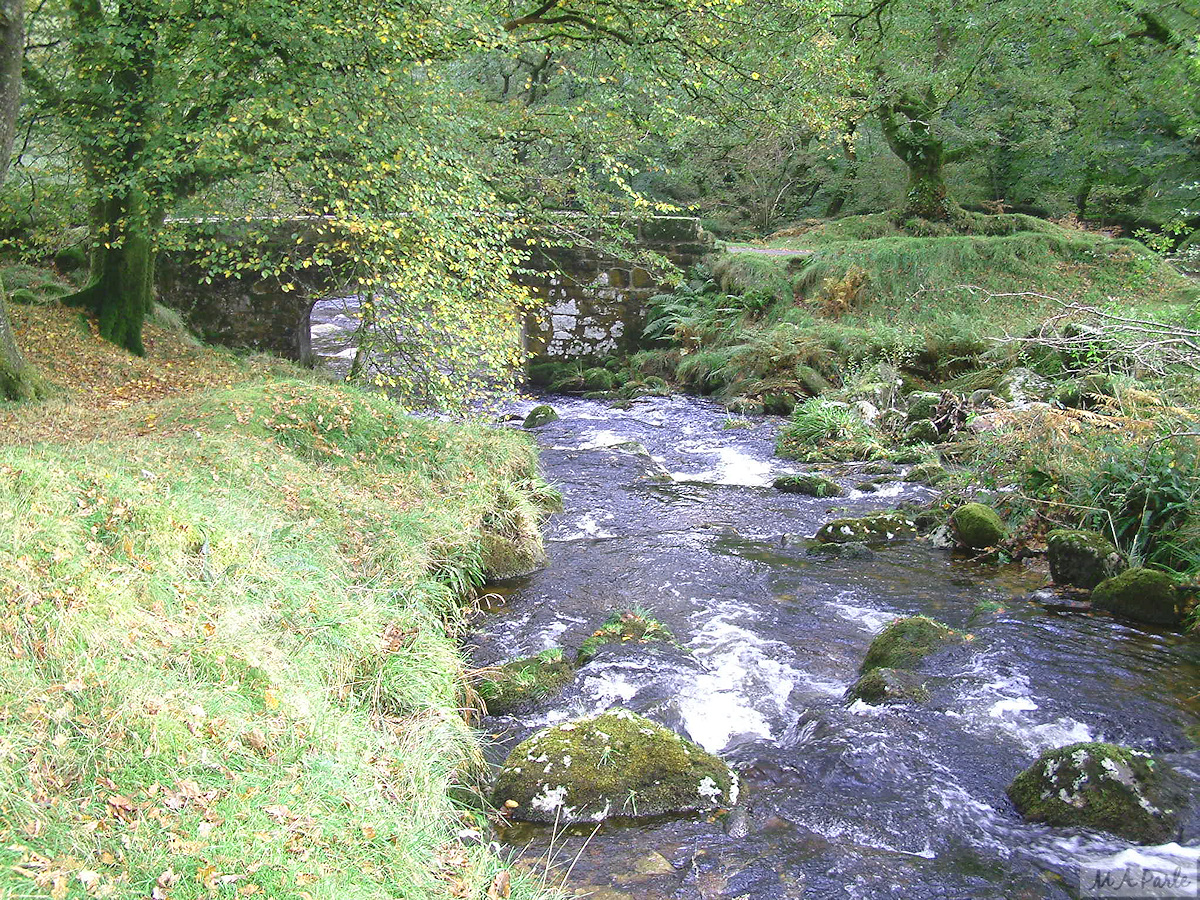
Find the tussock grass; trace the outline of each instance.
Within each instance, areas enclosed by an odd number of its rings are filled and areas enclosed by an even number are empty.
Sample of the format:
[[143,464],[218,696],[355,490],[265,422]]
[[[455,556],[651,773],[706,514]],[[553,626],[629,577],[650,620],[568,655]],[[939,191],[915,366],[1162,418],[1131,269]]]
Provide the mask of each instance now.
[[[451,791],[471,787],[482,766],[461,656],[453,639],[465,591],[480,583],[478,533],[488,515],[508,515],[530,497],[543,496],[530,443],[513,433],[410,419],[387,400],[312,381],[251,379],[232,386],[107,412],[115,438],[79,443],[66,439],[0,447],[0,841],[0,895],[205,898],[216,895],[292,898],[416,898],[483,895],[504,863],[484,849],[465,849],[454,834],[473,819],[450,803]],[[544,896],[532,882],[513,874],[512,897]],[[8,428],[33,427],[41,409],[11,413]]]

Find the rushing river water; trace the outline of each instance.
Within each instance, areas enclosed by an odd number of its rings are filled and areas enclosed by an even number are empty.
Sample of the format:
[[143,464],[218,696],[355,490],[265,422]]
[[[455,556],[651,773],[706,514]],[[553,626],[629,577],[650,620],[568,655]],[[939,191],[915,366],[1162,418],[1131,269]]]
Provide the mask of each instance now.
[[[689,653],[653,646],[597,656],[566,691],[520,719],[486,718],[498,757],[538,726],[619,705],[647,715],[724,757],[741,775],[748,806],[748,835],[730,837],[719,822],[698,818],[608,822],[598,830],[512,826],[501,837],[518,856],[557,862],[551,881],[570,871],[570,886],[600,900],[639,898],[1000,898],[1076,897],[1079,860],[1131,851],[1129,844],[1104,835],[1023,823],[1003,793],[1009,781],[1044,749],[1084,740],[1107,740],[1169,755],[1187,771],[1195,767],[1185,728],[1200,722],[1200,656],[1192,639],[1043,605],[1029,595],[1048,580],[1045,569],[978,565],[916,542],[881,549],[865,560],[810,553],[804,540],[837,511],[860,512],[930,495],[926,489],[898,482],[878,493],[822,500],[773,491],[771,478],[796,468],[773,456],[775,425],[769,420],[729,430],[721,407],[692,398],[644,399],[621,411],[599,402],[549,397],[562,419],[537,431],[544,473],[564,492],[564,510],[548,522],[549,567],[511,587],[478,624],[471,651],[477,664],[488,665],[558,646],[570,652],[613,611],[641,606],[668,625]],[[928,614],[974,636],[963,648],[935,656],[933,700],[928,705],[871,706],[843,701],[871,639],[895,616]],[[1187,845],[1136,849],[1122,858],[1168,858],[1194,872],[1198,851]],[[1005,605],[1001,613],[972,618],[977,604],[988,599]],[[848,486],[858,483],[851,466],[839,479]]]

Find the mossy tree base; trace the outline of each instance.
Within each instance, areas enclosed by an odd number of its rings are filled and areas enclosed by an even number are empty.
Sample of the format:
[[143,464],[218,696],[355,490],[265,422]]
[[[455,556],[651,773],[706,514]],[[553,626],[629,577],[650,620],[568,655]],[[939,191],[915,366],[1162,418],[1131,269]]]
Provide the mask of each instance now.
[[37,399],[45,393],[43,382],[32,367],[26,362],[17,345],[2,293],[0,293],[0,400],[16,401],[20,402]]

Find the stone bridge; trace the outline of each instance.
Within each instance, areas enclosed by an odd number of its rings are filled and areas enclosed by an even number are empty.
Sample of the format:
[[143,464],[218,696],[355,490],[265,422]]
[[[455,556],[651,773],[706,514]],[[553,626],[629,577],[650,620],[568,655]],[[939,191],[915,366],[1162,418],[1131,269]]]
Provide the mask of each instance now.
[[[644,328],[648,298],[666,289],[648,268],[583,244],[576,246],[534,246],[520,280],[536,299],[535,311],[527,317],[522,335],[531,355],[556,359],[590,359],[634,350]],[[191,327],[207,341],[237,348],[268,352],[305,363],[311,363],[310,318],[314,303],[346,291],[332,263],[278,276],[248,277],[210,275],[192,253],[165,252],[159,264],[158,289],[160,301],[182,313]],[[712,240],[694,217],[656,217],[638,221],[633,243],[636,251],[652,251],[685,270],[712,250]],[[273,223],[274,240],[295,244],[313,223],[300,221]],[[296,284],[295,289],[283,290],[287,283]]]

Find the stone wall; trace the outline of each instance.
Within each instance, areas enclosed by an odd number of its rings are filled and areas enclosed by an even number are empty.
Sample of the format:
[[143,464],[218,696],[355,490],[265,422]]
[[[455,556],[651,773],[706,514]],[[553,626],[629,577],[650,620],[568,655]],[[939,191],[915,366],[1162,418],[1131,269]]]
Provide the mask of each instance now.
[[[671,288],[661,283],[646,269],[591,247],[556,247],[534,250],[529,266],[540,274],[523,277],[522,282],[532,290],[538,309],[525,318],[525,346],[534,357],[562,360],[593,359],[636,351],[646,320],[648,299]],[[683,217],[660,217],[640,222],[635,237],[637,248],[659,253],[683,270],[695,264],[712,250],[712,238],[702,228],[698,219]]]

